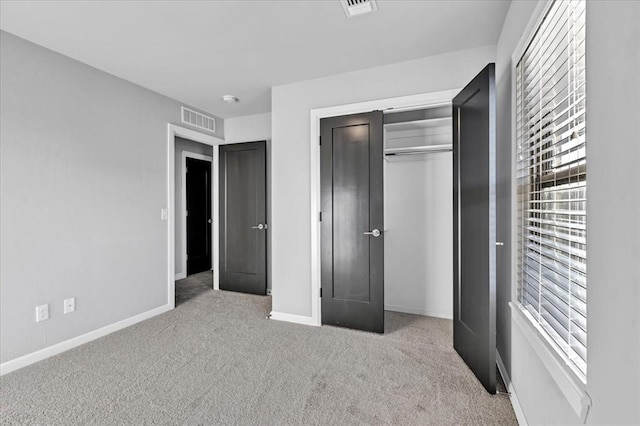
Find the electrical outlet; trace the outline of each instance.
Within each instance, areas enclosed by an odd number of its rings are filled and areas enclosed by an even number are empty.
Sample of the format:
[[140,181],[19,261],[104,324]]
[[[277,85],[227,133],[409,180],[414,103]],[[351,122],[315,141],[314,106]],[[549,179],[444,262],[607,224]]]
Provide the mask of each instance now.
[[75,311],[75,299],[73,296],[72,298],[66,299],[64,301],[64,314],[70,313]]
[[48,319],[49,317],[49,313],[48,304],[44,304],[36,307],[36,322],[40,322]]

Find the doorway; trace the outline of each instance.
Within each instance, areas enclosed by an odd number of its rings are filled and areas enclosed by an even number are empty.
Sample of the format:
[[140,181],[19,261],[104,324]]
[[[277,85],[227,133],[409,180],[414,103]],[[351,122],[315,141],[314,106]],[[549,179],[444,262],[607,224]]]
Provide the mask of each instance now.
[[[215,147],[195,140],[175,136],[174,159],[175,174],[174,178],[175,196],[174,202],[175,236],[175,280],[186,278],[189,273],[195,271],[189,271],[188,252],[191,251],[192,256],[200,257],[199,263],[208,263],[208,270],[213,269],[214,259],[214,216],[213,187],[215,182],[214,175],[214,155]],[[192,220],[189,220],[187,202],[196,203],[192,208]],[[189,174],[187,163],[198,160]],[[194,239],[188,239],[189,229],[192,233],[198,232]],[[208,169],[208,179],[203,176],[203,166]],[[189,186],[194,192],[188,201],[188,190]],[[208,249],[210,261],[202,258]],[[195,264],[196,269],[202,268],[199,272],[205,270],[202,266]],[[211,218],[211,225],[207,222]],[[196,246],[190,248],[189,244]],[[208,189],[203,186],[208,185]],[[209,229],[204,229],[209,225]]]
[[385,310],[448,319],[453,319],[453,238],[452,219],[453,215],[452,158],[452,126],[451,105],[401,112],[388,111],[384,116],[384,164],[385,247],[384,266]]
[[322,323],[382,333],[384,328],[385,311],[389,311],[453,319],[453,282],[452,119],[451,104],[398,112],[393,110],[355,114],[321,119],[321,195]]
[[[176,305],[176,280],[186,278],[186,264],[181,269],[182,261],[179,255],[181,251],[178,229],[183,223],[184,214],[180,214],[181,208],[176,208],[176,204],[181,198],[181,185],[176,184],[180,170],[180,155],[176,155],[176,145],[182,138],[212,148],[212,167],[211,171],[212,181],[211,191],[212,247],[212,255],[211,272],[204,272],[200,274],[210,274],[200,280],[201,284],[207,286],[207,289],[220,290],[220,232],[221,226],[219,218],[220,209],[219,202],[219,154],[221,147],[225,145],[225,140],[174,124],[167,124],[167,197],[171,208],[161,207],[159,218],[167,223],[167,238],[169,242],[167,254],[167,289],[168,305],[173,309]],[[269,201],[269,141],[263,141],[266,147],[266,169],[267,181],[266,202],[268,207]],[[267,265],[270,259],[269,246],[267,242]],[[267,273],[267,286],[269,286],[268,267],[265,266]]]
[[[454,347],[490,393],[495,393],[495,205],[495,91],[494,64],[490,64],[461,91],[452,91],[447,98],[442,97],[436,100],[443,93],[434,94],[428,102],[412,105],[407,97],[397,100],[407,112],[422,108],[446,106],[453,114],[453,180],[452,197],[454,201],[453,228],[453,279],[450,284],[454,291]],[[335,213],[335,201],[343,192],[332,177],[327,183],[324,160],[329,160],[329,167],[333,167],[337,160],[326,154],[322,144],[328,142],[334,154],[353,142],[361,143],[351,136],[340,140],[332,128],[330,141],[320,140],[320,148],[314,147],[314,134],[325,136],[326,124],[339,119],[347,122],[376,109],[397,110],[389,99],[312,111],[311,187],[312,241],[312,317],[319,324],[325,323],[323,311],[327,305],[323,297],[341,299],[340,292],[336,292],[334,259],[328,259],[325,252],[333,249],[333,235],[343,231],[323,222],[328,207]],[[356,328],[367,330],[364,326],[378,311],[367,319],[357,318],[361,309],[350,309],[344,303],[340,313],[344,323],[361,324]],[[381,162],[365,172],[370,180],[382,170]],[[344,205],[354,203],[353,184]],[[370,149],[379,150],[368,136],[364,138]],[[348,244],[356,240],[361,232],[352,231]],[[377,228],[364,234],[372,234],[376,231],[380,242],[385,240]],[[327,192],[333,198],[331,204],[325,203]],[[313,287],[322,283],[317,294]],[[369,282],[373,281],[369,270],[362,269],[369,274]],[[373,305],[373,300],[359,302]],[[472,300],[479,300],[482,305],[474,304]],[[361,262],[370,269],[370,263]],[[332,307],[329,316],[335,316]],[[352,275],[358,271],[346,271]],[[479,268],[474,274],[474,265]],[[476,157],[481,160],[474,163]]]
[[187,276],[206,271],[210,271],[212,262],[211,256],[212,250],[211,232],[212,228],[211,205],[211,158],[195,158],[185,152],[185,194],[186,250]]
[[175,182],[176,194],[174,207],[176,223],[175,236],[176,246],[175,259],[176,263],[175,302],[178,305],[199,295],[213,288],[213,214],[212,197],[213,175],[212,177],[214,147],[188,139],[180,137],[175,137]]
[[[172,308],[176,306],[176,280],[187,279],[186,244],[186,218],[185,209],[186,192],[183,183],[183,171],[186,164],[186,155],[183,160],[182,151],[186,151],[211,158],[211,214],[212,225],[211,230],[211,271],[201,272],[207,276],[193,276],[199,278],[196,287],[204,287],[208,289],[218,289],[217,267],[218,263],[218,203],[217,196],[218,146],[225,143],[222,139],[180,126],[168,123],[167,142],[167,169],[168,173],[167,194],[170,208],[163,208],[161,212],[161,218],[167,221],[167,229],[169,245],[168,252],[168,278],[167,289],[168,303]],[[182,150],[181,146],[183,142],[190,145]]]
[[321,284],[321,230],[320,213],[322,209],[321,205],[320,154],[320,119],[353,114],[366,113],[376,110],[387,112],[397,112],[414,110],[429,107],[446,106],[450,105],[453,98],[460,90],[454,89],[437,92],[371,101],[354,104],[316,109],[311,111],[310,146],[310,179],[311,193],[310,206],[311,236],[311,300],[310,300],[312,311],[311,321],[305,323],[320,326],[322,321],[320,292]]

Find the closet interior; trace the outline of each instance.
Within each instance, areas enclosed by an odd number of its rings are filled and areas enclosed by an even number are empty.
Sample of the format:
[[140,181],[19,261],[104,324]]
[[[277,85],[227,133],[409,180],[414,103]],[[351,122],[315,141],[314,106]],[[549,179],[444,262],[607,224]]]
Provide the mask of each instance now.
[[451,104],[415,110],[401,111],[388,110],[384,115],[384,211],[385,251],[384,260],[385,310],[448,318],[453,318],[453,261],[452,114]]

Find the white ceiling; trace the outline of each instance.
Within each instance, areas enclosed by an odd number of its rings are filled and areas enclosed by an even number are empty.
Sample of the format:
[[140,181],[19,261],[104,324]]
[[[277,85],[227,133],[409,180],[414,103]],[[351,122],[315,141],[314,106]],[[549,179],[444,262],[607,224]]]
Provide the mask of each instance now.
[[[271,86],[273,86],[403,61],[441,53],[496,43],[509,6],[509,0],[435,1],[378,0],[378,13],[346,18],[339,1],[36,1],[4,1],[0,2],[0,28],[8,32],[175,99],[226,118],[271,111]],[[220,101],[224,94],[233,94],[241,100],[238,104],[228,105]]]

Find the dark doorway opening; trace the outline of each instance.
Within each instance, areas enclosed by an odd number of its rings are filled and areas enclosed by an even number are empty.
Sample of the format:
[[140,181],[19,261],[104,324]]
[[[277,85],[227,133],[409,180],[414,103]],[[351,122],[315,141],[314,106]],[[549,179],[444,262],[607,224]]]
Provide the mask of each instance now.
[[193,158],[186,158],[186,206],[187,276],[211,270],[212,247],[211,234],[212,221],[211,208],[211,162]]

